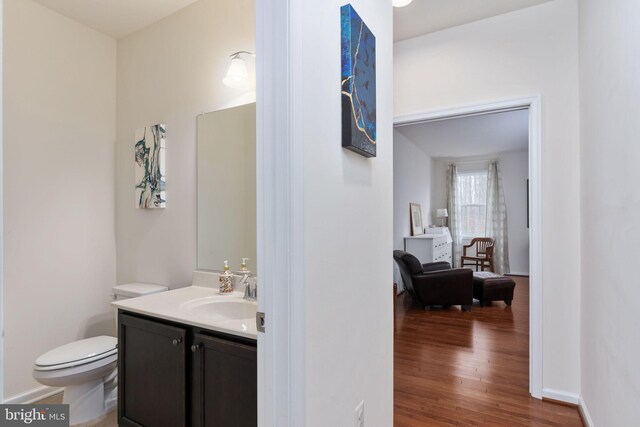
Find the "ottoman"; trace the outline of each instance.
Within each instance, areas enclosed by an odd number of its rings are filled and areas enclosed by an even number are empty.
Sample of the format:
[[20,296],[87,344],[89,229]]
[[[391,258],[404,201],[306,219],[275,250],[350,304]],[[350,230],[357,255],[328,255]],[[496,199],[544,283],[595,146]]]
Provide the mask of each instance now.
[[513,299],[514,289],[516,284],[514,280],[508,277],[489,272],[473,272],[473,298],[479,300],[481,308],[493,301],[497,301],[502,300],[510,307]]

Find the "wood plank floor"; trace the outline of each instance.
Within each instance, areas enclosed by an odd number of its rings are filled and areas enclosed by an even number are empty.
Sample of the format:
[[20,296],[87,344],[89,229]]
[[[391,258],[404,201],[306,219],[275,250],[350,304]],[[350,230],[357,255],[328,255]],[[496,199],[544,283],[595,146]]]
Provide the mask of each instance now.
[[530,398],[528,391],[529,288],[528,278],[514,277],[517,284],[512,308],[501,302],[495,302],[490,306],[482,308],[476,303],[469,313],[462,312],[459,306],[443,309],[438,308],[427,311],[417,305],[406,292],[398,297],[395,331],[394,412],[394,427],[437,426],[554,426],[570,427],[583,425],[576,408]]

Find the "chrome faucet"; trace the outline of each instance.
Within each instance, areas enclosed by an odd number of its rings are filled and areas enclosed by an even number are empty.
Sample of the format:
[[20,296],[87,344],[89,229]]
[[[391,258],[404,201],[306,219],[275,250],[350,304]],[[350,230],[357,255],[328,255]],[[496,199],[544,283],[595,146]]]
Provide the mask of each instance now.
[[245,285],[245,290],[243,299],[250,301],[257,301],[257,277],[249,272],[241,273],[242,277],[240,283]]

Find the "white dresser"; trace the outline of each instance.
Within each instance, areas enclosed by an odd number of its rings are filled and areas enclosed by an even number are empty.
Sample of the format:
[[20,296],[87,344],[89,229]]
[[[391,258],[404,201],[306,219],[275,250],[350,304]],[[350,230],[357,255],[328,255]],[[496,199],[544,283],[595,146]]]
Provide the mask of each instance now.
[[420,262],[424,264],[427,263],[445,261],[452,264],[452,241],[447,229],[445,234],[426,234],[418,236],[405,237],[405,251],[410,253],[417,257]]

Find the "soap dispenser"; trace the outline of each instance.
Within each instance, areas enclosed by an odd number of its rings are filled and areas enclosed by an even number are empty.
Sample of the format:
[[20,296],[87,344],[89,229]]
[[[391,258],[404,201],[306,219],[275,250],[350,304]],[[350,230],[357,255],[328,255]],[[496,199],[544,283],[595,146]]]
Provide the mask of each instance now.
[[[237,273],[240,277],[239,278],[239,284],[236,284],[236,288],[240,285],[247,285],[249,280],[251,276],[251,272],[248,268],[247,264],[248,258],[242,258],[241,267],[237,272]],[[245,295],[246,293],[246,288],[245,290]]]
[[224,262],[224,272],[220,274],[219,279],[220,282],[219,291],[220,294],[229,294],[233,292],[233,275],[230,271],[227,259]]
[[251,273],[247,266],[247,261],[250,259],[248,258],[242,258],[241,269],[240,267],[239,273],[242,274],[249,274]]

